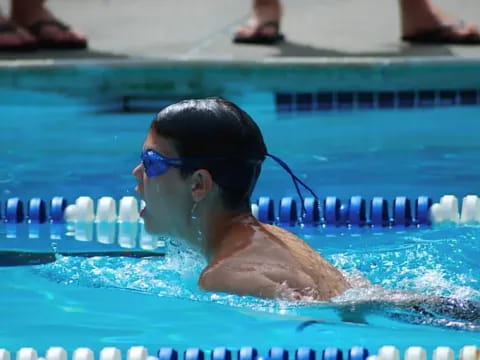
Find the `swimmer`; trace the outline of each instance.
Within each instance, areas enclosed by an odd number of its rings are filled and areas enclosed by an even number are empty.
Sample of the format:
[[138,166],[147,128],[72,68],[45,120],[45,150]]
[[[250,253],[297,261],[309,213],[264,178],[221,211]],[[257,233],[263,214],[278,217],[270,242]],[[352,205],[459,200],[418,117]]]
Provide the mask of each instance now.
[[152,123],[143,146],[142,161],[132,172],[138,181],[136,190],[146,205],[142,213],[147,232],[158,234],[162,233],[183,239],[188,245],[203,254],[208,262],[199,279],[199,286],[206,291],[223,292],[267,298],[295,300],[308,298],[312,300],[326,301],[343,293],[350,286],[343,274],[300,238],[278,227],[261,223],[251,214],[250,197],[260,174],[262,164],[268,153],[260,130],[251,117],[233,103],[217,98],[183,101],[164,108]]
[[265,298],[322,302],[332,302],[338,306],[343,320],[364,323],[363,314],[379,308],[392,307],[427,316],[442,315],[477,321],[480,307],[478,303],[451,301],[445,298],[382,289],[363,279],[363,287],[368,287],[370,291],[356,293],[358,286],[297,236],[278,227],[261,223],[251,214],[250,197],[260,174],[262,163],[267,156],[273,158],[291,175],[297,188],[299,183],[311,191],[301,180],[296,177],[282,160],[268,153],[260,130],[251,117],[233,103],[219,98],[183,101],[169,106],[161,111],[151,125],[143,146],[140,164],[132,171],[138,182],[136,190],[146,205],[141,214],[147,231],[154,234],[165,234],[184,240],[188,246],[200,252],[209,262],[198,280],[199,287],[207,291],[231,293]]

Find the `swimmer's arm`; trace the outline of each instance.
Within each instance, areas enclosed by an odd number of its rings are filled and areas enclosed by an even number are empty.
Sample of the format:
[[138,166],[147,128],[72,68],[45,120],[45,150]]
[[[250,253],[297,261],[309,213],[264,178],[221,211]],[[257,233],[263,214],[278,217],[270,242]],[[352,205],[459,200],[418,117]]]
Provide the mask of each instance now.
[[223,269],[210,269],[203,272],[199,280],[199,286],[206,291],[231,293],[239,295],[246,295],[270,299],[279,298],[287,300],[294,300],[299,298],[299,294],[294,289],[288,288],[285,283],[280,283],[259,272],[254,269],[249,270],[244,268],[238,269],[231,268],[227,270]]

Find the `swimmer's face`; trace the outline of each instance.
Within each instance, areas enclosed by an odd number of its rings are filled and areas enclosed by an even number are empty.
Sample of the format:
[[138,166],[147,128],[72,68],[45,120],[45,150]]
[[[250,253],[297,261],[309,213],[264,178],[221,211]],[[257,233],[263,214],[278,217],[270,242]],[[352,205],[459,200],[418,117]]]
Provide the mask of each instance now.
[[[183,178],[180,173],[180,169],[171,167],[164,174],[149,178],[146,174],[142,162],[133,170],[133,174],[137,180],[138,184],[135,189],[141,198],[145,201],[146,205],[141,215],[144,220],[146,229],[149,233],[156,234],[163,233],[173,235],[179,235],[182,228],[185,228],[186,217],[192,207],[191,186],[187,178]],[[143,145],[143,150],[148,149],[152,149],[161,154],[167,157],[174,158],[178,158],[179,154],[175,149],[172,142],[166,138],[153,134],[150,131]]]

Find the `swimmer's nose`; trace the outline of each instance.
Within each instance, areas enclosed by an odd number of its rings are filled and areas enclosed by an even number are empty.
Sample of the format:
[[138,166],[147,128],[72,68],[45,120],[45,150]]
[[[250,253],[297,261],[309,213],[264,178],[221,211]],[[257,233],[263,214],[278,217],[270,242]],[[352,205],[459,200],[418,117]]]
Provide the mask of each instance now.
[[142,163],[139,163],[132,171],[133,176],[140,182],[141,182],[143,176],[141,175],[143,174]]
[[143,198],[143,173],[144,175],[143,167],[142,163],[139,163],[132,171],[133,176],[135,177],[138,182],[138,185],[133,189],[141,196],[139,197]]
[[134,187],[135,192],[139,195],[141,199],[144,199],[143,194],[143,187],[140,183],[139,185],[135,186],[135,189]]

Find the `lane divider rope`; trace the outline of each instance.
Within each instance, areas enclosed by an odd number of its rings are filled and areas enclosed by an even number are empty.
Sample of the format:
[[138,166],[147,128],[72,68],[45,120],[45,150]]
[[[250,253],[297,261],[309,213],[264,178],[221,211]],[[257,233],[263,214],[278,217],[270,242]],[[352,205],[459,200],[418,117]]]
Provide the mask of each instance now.
[[[314,349],[307,347],[296,348],[291,358],[287,349],[280,347],[272,347],[265,356],[261,356],[255,347],[243,347],[236,351],[232,351],[225,347],[217,347],[210,352],[210,360],[232,360],[232,358],[240,360],[320,360],[344,360],[343,350],[333,347],[328,347],[317,353]],[[50,347],[44,356],[40,358],[36,349],[24,347],[18,350],[13,358],[8,350],[0,348],[0,360],[69,360],[67,352],[63,347]],[[349,349],[346,356],[348,360],[401,360],[400,350],[393,346],[387,345],[381,347],[376,354],[363,347],[355,346]],[[142,346],[133,346],[128,349],[125,360],[179,360],[179,354],[177,350],[167,347],[160,348],[154,356],[149,354],[148,349]],[[480,349],[473,345],[468,345],[461,348],[457,358],[453,349],[446,346],[440,346],[435,348],[432,355],[432,360],[480,360]],[[406,349],[403,356],[404,360],[427,360],[427,351],[419,346],[411,346]],[[99,353],[98,360],[121,360],[123,355],[117,347],[105,347]],[[74,350],[70,360],[95,360],[95,352],[86,347]],[[183,353],[183,360],[205,360],[206,352],[198,348],[187,348]]]
[[[369,227],[373,228],[424,227],[440,224],[480,224],[480,198],[475,195],[467,195],[462,200],[461,212],[459,209],[459,200],[453,195],[445,195],[435,204],[430,196],[420,196],[415,199],[410,199],[404,196],[396,196],[389,206],[389,200],[382,197],[375,197],[369,201],[360,196],[353,196],[342,202],[339,197],[329,196],[321,201],[314,198],[304,198],[304,211],[301,215],[301,207],[293,197],[282,197],[276,206],[275,200],[267,196],[261,196],[257,202],[251,204],[252,214],[262,222],[287,227],[300,226],[315,227]],[[18,197],[5,200],[4,212],[0,211],[0,221],[9,224],[17,224],[25,222],[29,224],[66,224],[67,228],[75,227],[79,240],[88,240],[89,235],[88,230],[89,224],[95,223],[97,227],[97,234],[101,237],[100,242],[111,242],[112,229],[118,226],[118,236],[125,241],[132,238],[137,229],[135,224],[143,225],[143,220],[140,216],[140,209],[145,206],[142,200],[140,206],[137,199],[130,196],[122,197],[118,202],[111,197],[101,197],[96,202],[90,197],[80,196],[70,205],[64,197],[55,197],[51,199],[48,207],[43,199],[33,198],[26,202],[26,212],[23,203]],[[146,239],[148,235],[145,231],[142,236]]]
[[[28,224],[28,238],[40,238],[41,225],[46,223],[50,224],[49,235],[52,240],[58,240],[65,236],[74,238],[79,241],[89,242],[94,240],[103,244],[111,244],[118,243],[121,248],[132,249],[138,247],[144,250],[154,250],[164,246],[164,242],[157,236],[150,235],[145,229],[143,220],[139,215],[139,205],[137,199],[133,197],[124,197],[120,199],[117,213],[117,201],[110,197],[101,197],[97,202],[97,207],[92,197],[82,196],[76,199],[74,203],[69,205],[66,199],[62,197],[55,197],[51,199],[48,213],[45,201],[39,198],[33,198],[27,201],[27,210],[25,214],[23,202],[18,198],[11,198],[6,200],[4,216],[0,213],[0,218],[6,227],[5,232],[7,237],[16,238],[19,231],[16,225],[24,223]],[[145,204],[140,204],[141,208]]]

